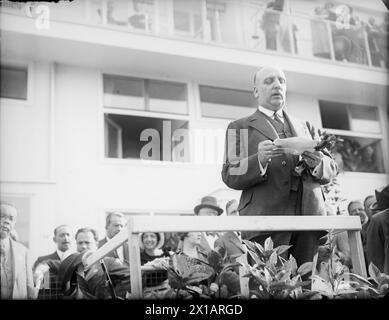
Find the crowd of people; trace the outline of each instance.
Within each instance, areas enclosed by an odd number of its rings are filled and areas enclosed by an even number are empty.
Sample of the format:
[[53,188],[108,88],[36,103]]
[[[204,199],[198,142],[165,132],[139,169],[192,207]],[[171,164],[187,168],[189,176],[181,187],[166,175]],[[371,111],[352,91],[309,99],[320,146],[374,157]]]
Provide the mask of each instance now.
[[[56,247],[53,253],[39,257],[32,266],[28,259],[27,249],[9,236],[16,222],[17,209],[10,204],[1,203],[1,299],[63,299],[70,296],[74,298],[88,298],[83,295],[74,295],[78,285],[73,273],[82,262],[83,253],[96,251],[119,232],[126,224],[125,216],[119,212],[109,213],[106,218],[106,236],[100,240],[95,229],[88,227],[79,228],[73,237],[72,227],[65,225],[61,225],[55,228],[53,238]],[[147,232],[139,234],[140,255],[141,265],[146,266],[156,259],[164,258],[171,262],[178,259],[188,275],[200,269],[210,268],[207,259],[209,252],[222,250],[230,257],[235,259],[247,252],[240,231],[230,231],[222,233],[202,232],[171,233],[168,239],[164,233]],[[361,235],[367,266],[371,261],[384,273],[389,273],[389,256],[388,252],[389,236],[389,185],[381,190],[376,190],[375,195],[369,195],[363,201],[355,200],[348,203],[348,215],[359,216],[361,220]],[[96,264],[86,272],[84,278],[88,280],[89,289],[95,298],[105,298],[113,296],[102,291],[101,283],[105,283],[107,275],[115,279],[115,294],[124,297],[130,289],[130,277],[128,253],[128,245],[126,241],[122,246],[106,255],[100,264]],[[342,232],[335,235],[332,240],[335,248],[335,257],[331,253],[328,244],[318,246],[316,268],[316,274],[320,276],[320,283],[314,279],[311,288],[326,295],[329,264],[331,260],[334,266],[340,264],[348,268],[352,273],[352,264],[347,232]],[[144,294],[158,292],[165,293],[169,285],[166,270],[146,270],[143,273]],[[206,195],[194,209],[194,214],[198,216],[220,216],[224,210],[218,206],[216,198]],[[226,205],[225,216],[239,216],[237,200],[231,200]],[[75,244],[77,253],[71,250],[73,240]],[[48,285],[40,285],[49,278]]]
[[[284,109],[286,102],[286,76],[280,68],[265,66],[256,71],[253,78],[254,96],[257,100],[257,108],[252,115],[230,122],[226,132],[225,156],[221,174],[222,180],[230,189],[241,190],[240,201],[230,200],[226,206],[226,215],[253,216],[299,216],[326,216],[328,212],[322,187],[334,180],[338,173],[338,166],[331,154],[331,136],[321,134],[307,121],[297,119]],[[1,299],[17,299],[71,296],[85,298],[86,292],[95,297],[126,297],[130,286],[128,242],[112,251],[103,259],[85,272],[82,268],[85,250],[92,252],[108,243],[126,224],[124,215],[120,212],[110,212],[106,218],[106,235],[100,242],[96,231],[88,227],[81,228],[74,234],[78,253],[71,253],[72,227],[65,225],[55,227],[53,241],[57,245],[54,253],[38,258],[33,267],[29,264],[26,248],[10,237],[16,223],[17,209],[11,204],[2,203],[1,208]],[[145,267],[156,259],[166,259],[181,268],[180,275],[202,275],[213,277],[213,273],[206,261],[212,251],[225,252],[233,259],[243,255],[247,249],[242,239],[257,243],[265,247],[270,236],[275,247],[283,246],[289,249],[282,254],[292,254],[298,266],[318,259],[317,270],[322,277],[328,268],[328,250],[323,247],[322,239],[327,236],[325,231],[247,231],[237,232],[216,233],[208,232],[191,232],[165,235],[161,233],[145,233],[139,235],[141,265]],[[359,215],[362,226],[362,241],[365,247],[366,263],[373,262],[380,271],[389,274],[389,185],[362,202],[353,200],[348,207],[349,215]],[[225,210],[219,206],[216,197],[205,196],[194,209],[194,216],[220,216]],[[336,263],[347,264],[352,271],[352,263],[346,233],[340,233],[332,238],[336,247]],[[144,286],[156,290],[164,290],[163,286],[168,280],[166,270],[152,270],[143,276]],[[39,290],[48,273],[50,286]],[[305,281],[310,278],[308,273],[301,277]],[[320,285],[318,290],[325,290],[326,286]],[[201,276],[199,282],[207,279]],[[77,290],[81,287],[88,290]]]
[[[344,61],[361,64],[368,64],[367,51],[365,41],[365,34],[366,34],[370,55],[372,65],[378,67],[388,67],[387,54],[387,36],[389,16],[387,13],[382,23],[377,23],[375,18],[371,16],[365,21],[356,14],[352,5],[348,4],[341,4],[335,5],[332,1],[327,1],[314,9],[314,19],[310,19],[310,23],[312,34],[312,48],[314,56],[329,59],[331,59],[331,47],[329,33],[330,31],[332,38],[332,43],[335,60]],[[260,28],[264,31],[266,45],[266,49],[287,52],[291,52],[291,41],[288,31],[287,22],[282,22],[281,12],[285,12],[284,0],[268,1],[260,23]],[[299,28],[298,24],[291,22],[291,34],[293,38],[295,53],[299,54],[298,36]],[[325,20],[332,22],[329,31]]]

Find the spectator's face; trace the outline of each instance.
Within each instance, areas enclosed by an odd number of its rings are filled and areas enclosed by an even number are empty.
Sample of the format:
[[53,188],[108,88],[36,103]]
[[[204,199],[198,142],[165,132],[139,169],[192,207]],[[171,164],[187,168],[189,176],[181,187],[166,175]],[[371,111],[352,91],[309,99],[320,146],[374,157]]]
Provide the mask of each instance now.
[[77,246],[77,250],[78,252],[82,252],[86,250],[93,250],[93,251],[97,250],[97,244],[92,233],[93,232],[81,232],[77,235],[76,242]]
[[53,240],[57,245],[58,250],[62,251],[63,252],[68,250],[69,248],[70,250],[71,242],[71,232],[69,227],[67,226],[63,226],[59,228],[58,228]]
[[119,233],[124,226],[125,225],[124,218],[122,218],[118,216],[112,216],[110,220],[110,224],[108,225],[106,229],[107,231],[107,236],[110,238],[114,237],[117,233]]
[[3,204],[1,205],[0,226],[0,239],[4,239],[8,238],[15,225],[17,216],[17,212],[15,208],[11,206]]
[[238,209],[238,204],[235,200],[227,209],[227,216],[239,216],[239,213],[237,209]]
[[203,208],[202,208],[198,211],[198,215],[201,216],[217,216],[218,214],[218,213],[215,209],[207,207]]
[[286,78],[283,71],[274,68],[266,67],[257,72],[256,77],[256,82],[254,88],[254,94],[258,101],[259,105],[273,111],[277,111],[281,109],[285,104],[286,92]]
[[189,232],[185,239],[183,240],[193,245],[199,245],[201,240],[201,232]]
[[365,211],[368,217],[370,218],[372,215],[372,209],[371,211],[370,206],[376,201],[375,197],[370,197],[365,200],[364,205]]
[[142,237],[142,241],[145,248],[146,249],[151,250],[155,249],[158,243],[158,239],[156,234],[154,233],[144,233]]
[[361,223],[362,225],[367,222],[368,218],[366,213],[364,207],[361,202],[354,202],[350,205],[349,210],[349,215],[352,216],[359,216],[361,220]]

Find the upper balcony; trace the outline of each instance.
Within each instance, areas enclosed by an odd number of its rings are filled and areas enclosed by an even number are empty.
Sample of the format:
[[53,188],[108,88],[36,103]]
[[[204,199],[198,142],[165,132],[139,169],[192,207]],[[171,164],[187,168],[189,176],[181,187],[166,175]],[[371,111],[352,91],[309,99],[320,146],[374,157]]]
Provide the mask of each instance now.
[[[298,6],[298,2],[270,1],[212,0],[89,0],[85,1],[63,2],[50,4],[40,3],[49,7],[49,20],[103,27],[107,29],[151,35],[159,37],[197,42],[209,45],[274,54],[289,55],[303,59],[311,59],[323,62],[347,64],[353,67],[360,66],[371,68],[388,68],[387,51],[387,24],[382,13],[374,12],[361,18],[342,12],[346,5],[339,5],[331,10],[320,8],[320,3],[313,4],[306,1]],[[2,2],[2,12],[33,17],[38,16],[43,12],[38,3],[28,5],[8,2]],[[305,10],[299,10],[304,4]],[[312,15],[306,14],[312,10]]]

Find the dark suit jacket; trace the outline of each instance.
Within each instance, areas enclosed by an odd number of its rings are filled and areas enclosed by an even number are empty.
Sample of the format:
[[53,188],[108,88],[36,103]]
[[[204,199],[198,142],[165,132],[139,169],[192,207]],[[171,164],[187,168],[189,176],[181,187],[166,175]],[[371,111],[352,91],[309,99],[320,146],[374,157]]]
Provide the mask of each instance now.
[[[273,141],[279,137],[276,131],[266,116],[257,110],[253,115],[234,121],[229,124],[227,132],[225,160],[222,171],[222,179],[228,187],[238,190],[242,190],[240,201],[238,208],[240,215],[244,216],[251,215],[290,215],[295,213],[286,212],[288,204],[295,165],[295,156],[288,154],[273,158],[269,164],[265,175],[261,177],[258,159],[258,143],[265,140]],[[326,154],[322,160],[322,164],[318,177],[313,177],[306,169],[301,178],[303,189],[301,215],[326,215],[324,196],[320,185],[328,183],[337,173],[337,167],[335,161]],[[294,119],[284,111],[285,118],[289,123],[293,136],[313,138],[307,123]],[[242,232],[242,238],[252,238],[258,235],[258,232]],[[242,129],[247,130],[247,135],[241,137]],[[230,134],[236,139],[228,138]]]
[[[128,264],[129,264],[129,255],[128,242],[125,242],[122,247],[118,247],[121,248],[123,248],[124,254],[123,252],[124,258],[124,262]],[[118,255],[116,250],[112,250],[107,256],[107,257],[111,257],[119,259],[119,255]],[[106,237],[99,241],[98,247],[101,248],[105,243],[107,243],[107,239]]]
[[[59,271],[54,268],[50,268],[49,271],[50,285],[50,289],[40,289],[38,293],[38,299],[41,300],[54,300],[61,299],[63,295],[62,288],[57,278],[58,272]],[[60,259],[56,251],[54,253],[47,255],[39,257],[36,261],[33,266],[33,271],[35,271],[36,267],[41,263],[43,263],[49,260],[56,261],[60,261]]]
[[38,258],[35,262],[33,266],[33,270],[35,270],[35,269],[39,264],[49,260],[54,260],[54,261],[58,260],[59,261],[60,259],[56,251],[54,253],[47,255],[38,257]]
[[245,250],[240,239],[239,238],[236,234],[236,233],[232,231],[228,231],[223,234],[220,238],[216,240],[214,246],[215,248],[220,247],[225,249],[227,253],[228,256],[235,258],[245,253]]
[[379,271],[389,274],[389,208],[376,214],[371,218],[368,228],[367,235],[367,258],[369,263],[372,262],[381,270]]

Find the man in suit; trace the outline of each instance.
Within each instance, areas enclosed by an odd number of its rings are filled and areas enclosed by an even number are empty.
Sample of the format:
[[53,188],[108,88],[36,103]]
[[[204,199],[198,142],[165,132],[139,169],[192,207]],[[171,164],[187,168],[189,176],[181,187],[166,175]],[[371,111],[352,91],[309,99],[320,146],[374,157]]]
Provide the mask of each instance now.
[[[201,203],[195,206],[194,211],[195,215],[202,216],[218,216],[223,213],[223,209],[219,207],[218,203],[216,198],[212,196],[206,196],[201,199]],[[209,252],[214,249],[215,241],[219,238],[220,234],[216,232],[202,232],[201,237],[200,246],[204,252]]]
[[[327,152],[313,151],[305,151],[300,155],[295,155],[282,148],[278,147],[274,144],[274,140],[292,137],[303,137],[311,139],[317,139],[315,131],[309,123],[296,120],[284,110],[286,94],[286,78],[282,70],[270,67],[264,67],[256,72],[254,79],[254,95],[257,99],[258,109],[250,116],[234,121],[229,124],[227,131],[225,160],[222,171],[222,178],[228,187],[242,191],[238,209],[240,214],[244,216],[251,215],[326,215],[326,211],[323,194],[320,185],[328,183],[338,173],[336,164]],[[317,232],[274,232],[270,233],[244,232],[241,237],[262,243],[270,235],[275,245],[293,245],[290,253],[294,256],[299,264],[312,260],[317,248],[317,241],[321,234]]]
[[20,299],[35,299],[38,291],[34,288],[32,270],[27,248],[21,244],[13,240],[10,235],[14,228],[17,217],[17,211],[15,207],[9,204],[1,203],[0,208],[0,246],[1,294],[1,300]]
[[[98,247],[101,247],[122,230],[126,223],[124,215],[120,212],[110,212],[106,217],[106,237],[100,240]],[[129,255],[128,242],[125,242],[122,246],[110,252],[107,256],[117,258],[126,263],[129,264]]]
[[[227,255],[233,258],[236,258],[240,256],[245,253],[245,249],[243,245],[242,246],[241,235],[239,231],[229,231],[224,233],[221,237],[216,240],[214,245],[215,249],[220,248],[224,249],[226,251]],[[238,205],[237,201],[234,199],[227,202],[226,207],[226,212],[227,216],[239,216],[239,213],[237,209]]]
[[61,262],[64,260],[72,253],[71,248],[71,228],[67,225],[60,225],[54,229],[54,235],[53,240],[56,245],[56,251],[50,254],[38,257],[36,261],[33,266],[33,270],[36,278],[38,278],[42,265],[48,265],[49,269],[50,286],[43,288],[39,291],[38,299],[51,300],[62,299],[62,291],[58,283],[57,278],[58,268]]
[[376,190],[376,202],[371,205],[371,210],[376,213],[372,217],[367,232],[367,259],[369,263],[374,263],[382,273],[389,274],[389,185],[380,190]]

